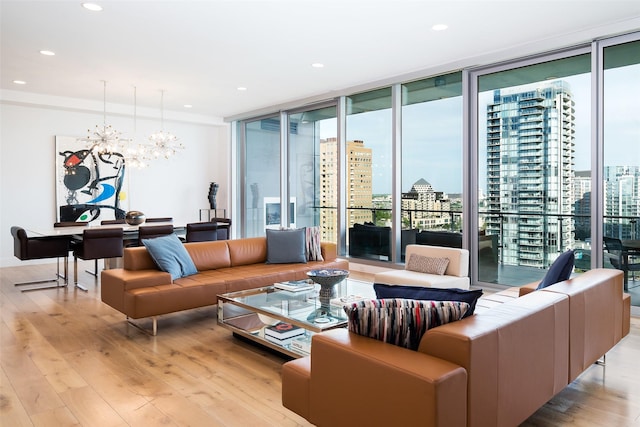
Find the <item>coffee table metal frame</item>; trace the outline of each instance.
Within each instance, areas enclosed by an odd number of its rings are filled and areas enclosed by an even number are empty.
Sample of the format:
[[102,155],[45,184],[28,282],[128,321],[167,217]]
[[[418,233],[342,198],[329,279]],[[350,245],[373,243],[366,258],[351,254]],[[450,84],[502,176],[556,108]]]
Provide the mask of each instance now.
[[[295,325],[304,329],[306,335],[310,335],[331,329],[345,327],[349,321],[341,305],[333,305],[326,311],[324,323],[309,319],[318,319],[316,312],[320,307],[318,296],[319,285],[313,289],[309,291],[291,292],[278,289],[270,286],[218,295],[218,324],[247,339],[258,343],[290,357],[299,358],[309,354],[291,348],[290,345],[280,345],[264,339],[264,329],[271,323],[280,321]],[[350,279],[348,279],[336,285],[337,298],[344,297],[350,295],[349,290],[367,284]]]

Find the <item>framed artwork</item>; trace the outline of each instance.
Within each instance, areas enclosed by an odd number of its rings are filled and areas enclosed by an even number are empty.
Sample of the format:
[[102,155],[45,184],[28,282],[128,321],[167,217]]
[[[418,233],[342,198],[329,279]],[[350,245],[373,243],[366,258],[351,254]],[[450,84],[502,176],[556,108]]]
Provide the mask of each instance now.
[[56,208],[58,221],[98,221],[110,219],[124,219],[126,212],[122,205],[126,198],[125,185],[125,158],[119,153],[101,154],[84,146],[76,137],[56,136],[55,140],[56,150]]

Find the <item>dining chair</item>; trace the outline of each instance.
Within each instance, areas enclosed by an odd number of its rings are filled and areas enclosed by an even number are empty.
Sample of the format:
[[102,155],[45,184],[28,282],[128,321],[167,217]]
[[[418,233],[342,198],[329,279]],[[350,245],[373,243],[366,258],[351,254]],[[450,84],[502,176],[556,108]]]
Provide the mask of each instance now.
[[[63,221],[59,222],[54,222],[54,228],[67,227],[78,227],[87,226],[89,222],[83,221]],[[68,266],[65,266],[65,274],[64,276],[60,274],[59,260],[58,258],[56,262],[57,266],[57,273],[58,277],[66,280],[66,273],[68,270]],[[73,251],[74,246],[76,242],[71,236],[69,239],[69,252]],[[68,263],[68,257],[67,260]]]
[[217,232],[217,240],[228,240],[230,237],[230,233],[231,219],[225,218],[211,218],[211,222],[216,223],[218,227]]
[[111,220],[103,220],[101,221],[101,225],[123,224],[127,224],[126,223],[125,219],[115,219]]
[[143,246],[142,239],[148,239],[173,234],[174,230],[172,225],[162,225],[158,226],[138,226],[138,246]]
[[62,277],[57,270],[55,279],[48,279],[25,282],[15,283],[14,286],[20,286],[37,284],[42,283],[56,283],[56,285],[42,286],[22,290],[23,292],[27,291],[65,287],[67,286],[68,268],[68,260],[70,243],[70,237],[66,236],[46,237],[28,237],[26,232],[22,227],[16,226],[11,226],[11,232],[14,242],[14,256],[21,260],[31,260],[51,258],[64,258],[64,284],[60,286],[60,280]]
[[210,222],[200,222],[196,223],[188,223],[186,227],[186,242],[192,242],[213,241],[218,240],[218,227],[216,223]]
[[86,287],[78,283],[77,259],[88,260],[94,260],[96,272],[98,271],[98,260],[103,259],[114,258],[123,256],[123,241],[124,233],[122,228],[97,228],[84,230],[81,242],[75,248],[73,252],[74,258],[74,286],[84,291],[89,291]]
[[629,261],[635,259],[635,257],[630,257],[628,249],[623,244],[621,240],[617,238],[607,237],[603,237],[606,251],[612,256],[609,258],[614,268],[624,271],[624,288],[626,292],[628,289],[628,273],[632,271],[632,274],[640,270],[640,262]]
[[154,218],[146,218],[145,223],[164,222],[172,223],[173,222],[173,218],[171,217],[158,217]]

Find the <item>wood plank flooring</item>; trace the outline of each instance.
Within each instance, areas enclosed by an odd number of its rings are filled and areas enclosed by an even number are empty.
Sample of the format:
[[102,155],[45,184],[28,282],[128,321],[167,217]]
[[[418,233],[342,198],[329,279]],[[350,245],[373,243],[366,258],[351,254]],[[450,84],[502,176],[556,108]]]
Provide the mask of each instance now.
[[[69,288],[22,293],[12,283],[40,278],[55,274],[55,265],[0,268],[0,426],[305,426],[307,422],[281,405],[280,369],[286,359],[232,337],[230,332],[216,324],[215,307],[193,310],[160,317],[158,335],[154,338],[127,324],[125,316],[100,302],[99,286],[89,274],[81,273],[81,280],[90,287],[87,293]],[[525,426],[640,426],[640,319],[633,319],[630,335],[608,354],[606,367],[593,366],[525,422]],[[368,274],[353,272],[352,277],[370,281]],[[143,326],[150,328],[151,321],[142,321]]]

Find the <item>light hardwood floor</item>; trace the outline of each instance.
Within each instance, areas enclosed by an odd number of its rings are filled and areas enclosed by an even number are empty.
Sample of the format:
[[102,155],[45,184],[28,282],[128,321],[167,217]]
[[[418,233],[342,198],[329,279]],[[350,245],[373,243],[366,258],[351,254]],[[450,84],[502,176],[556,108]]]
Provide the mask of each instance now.
[[[285,359],[252,345],[233,338],[229,331],[217,325],[213,307],[163,316],[159,319],[159,334],[153,338],[127,324],[123,315],[100,302],[99,283],[94,286],[92,277],[82,273],[81,280],[90,287],[88,294],[73,288],[22,293],[13,286],[13,282],[37,279],[54,273],[53,265],[36,265],[0,269],[0,367],[0,426],[285,426],[308,425],[307,421],[281,406],[280,370]],[[524,426],[640,426],[640,319],[632,319],[631,334],[608,354],[606,367],[593,366],[531,417]],[[354,278],[371,279],[367,274],[353,272]]]

